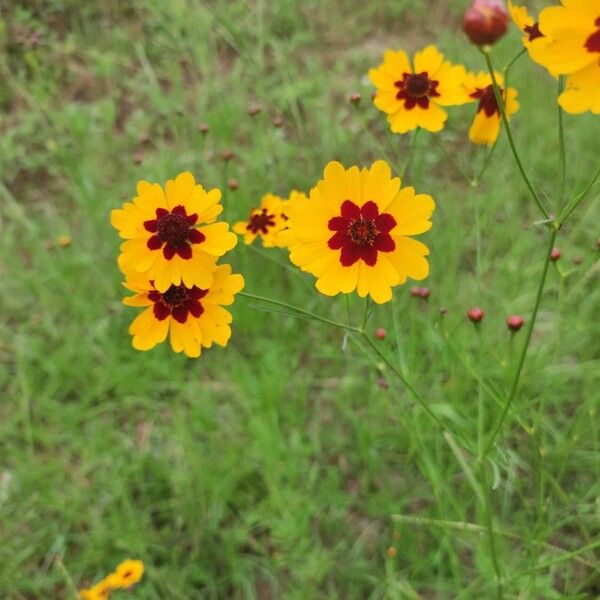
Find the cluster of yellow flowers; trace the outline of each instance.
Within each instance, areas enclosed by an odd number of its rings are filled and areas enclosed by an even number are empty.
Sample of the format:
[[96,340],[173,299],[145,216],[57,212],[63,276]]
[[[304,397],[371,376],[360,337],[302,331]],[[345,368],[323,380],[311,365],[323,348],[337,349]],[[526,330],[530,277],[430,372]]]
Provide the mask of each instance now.
[[202,347],[211,347],[213,343],[226,346],[231,334],[231,315],[223,306],[233,304],[234,296],[244,287],[244,278],[238,274],[232,274],[230,264],[217,265],[217,260],[236,245],[237,237],[230,231],[228,223],[216,221],[223,208],[220,202],[222,193],[216,188],[206,192],[190,173],[185,172],[167,182],[164,190],[158,183],[138,182],[136,198],[111,213],[111,222],[125,241],[122,245],[118,263],[125,277],[124,286],[135,294],[123,300],[126,305],[146,308],[132,323],[129,329],[135,349],[149,350],[169,336],[172,349],[192,357],[199,357]]
[[[355,292],[380,304],[392,299],[392,288],[410,279],[421,280],[428,276],[427,246],[411,237],[429,231],[435,204],[431,196],[401,186],[400,178],[393,177],[387,162],[379,160],[369,168],[345,167],[334,161],[326,165],[323,177],[306,195],[294,189],[286,199],[271,193],[264,195],[260,206],[252,209],[247,220],[236,223],[230,233],[228,223],[216,219],[223,210],[219,189],[205,190],[187,171],[168,181],[164,189],[158,183],[139,182],[135,199],[112,212],[111,222],[124,240],[118,263],[125,276],[124,286],[135,294],[123,300],[126,305],[146,308],[129,326],[135,349],[148,350],[169,337],[173,350],[194,358],[214,343],[225,346],[230,338],[232,316],[223,306],[230,305],[245,284],[242,275],[232,274],[230,264],[217,265],[217,260],[237,244],[236,232],[250,245],[258,236],[265,247],[287,248],[291,263],[316,277],[316,288],[326,296]],[[506,86],[502,74],[493,71],[470,74],[463,65],[452,64],[431,44],[409,58],[405,51],[386,50],[382,64],[368,72],[375,87],[374,105],[386,115],[392,131],[400,134],[420,128],[433,132],[442,130],[448,118],[446,107],[477,102],[477,108],[468,136],[474,144],[494,144],[500,132],[503,110],[507,119],[519,109],[516,89]],[[524,35],[523,42],[531,57],[555,75],[568,74],[566,89],[559,98],[560,105],[569,112],[600,111],[600,0],[562,0],[562,5],[544,9],[536,23],[525,8],[509,3],[509,13]],[[493,43],[507,31],[509,17],[502,0],[475,0],[462,25],[472,41],[480,46]]]
[[81,600],[107,600],[112,592],[121,589],[128,589],[140,581],[144,572],[144,565],[142,561],[128,559],[119,564],[113,573],[111,573],[93,587],[79,590],[79,596]]
[[509,0],[509,7],[513,20],[525,35],[523,41],[532,59],[544,67],[554,76],[567,75],[566,88],[557,101],[565,111],[574,114],[589,112],[600,115],[600,0],[561,0],[561,5],[547,7],[541,11],[537,22],[530,16],[525,8],[516,6]]
[[[431,132],[438,132],[443,129],[448,116],[443,107],[463,105],[472,102],[478,102],[477,112],[469,132],[469,139],[476,144],[494,144],[500,131],[501,115],[496,100],[490,74],[482,72],[477,74],[468,73],[464,66],[446,61],[444,56],[433,44],[414,54],[412,63],[404,51],[387,50],[384,56],[384,62],[378,67],[370,70],[369,77],[377,89],[374,99],[375,106],[386,114],[392,131],[398,133],[406,133],[419,127]],[[518,110],[517,91],[510,87],[503,94],[506,112],[509,117]],[[501,73],[496,73],[496,80],[501,87],[504,83]]]

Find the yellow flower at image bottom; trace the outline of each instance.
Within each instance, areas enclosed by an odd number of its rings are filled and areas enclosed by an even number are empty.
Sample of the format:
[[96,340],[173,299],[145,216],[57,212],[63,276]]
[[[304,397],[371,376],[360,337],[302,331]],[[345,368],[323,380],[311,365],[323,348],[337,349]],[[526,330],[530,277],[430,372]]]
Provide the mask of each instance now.
[[377,161],[368,169],[354,166],[346,170],[339,162],[331,162],[325,167],[323,179],[311,190],[309,199],[292,203],[288,224],[290,235],[290,260],[303,270],[317,276],[316,287],[322,293],[329,296],[356,291],[360,297],[370,296],[377,303],[388,302],[392,296],[392,287],[404,283],[408,277],[420,281],[428,276],[429,266],[426,257],[430,251],[424,244],[410,237],[428,231],[432,224],[430,218],[435,208],[434,200],[427,194],[416,194],[412,187],[401,188],[400,178],[392,178],[391,171],[386,161]]
[[430,45],[415,54],[412,66],[405,51],[386,50],[384,60],[380,66],[369,71],[369,77],[377,89],[373,102],[378,109],[387,114],[387,119],[393,132],[404,133],[419,127],[434,133],[442,130],[447,119],[447,113],[442,107],[465,104],[468,100],[461,85],[467,72],[462,65],[455,65],[446,61],[443,54],[434,46]]
[[121,246],[119,265],[123,272],[135,271],[146,275],[153,280],[157,290],[165,291],[172,285],[198,286],[206,288],[211,285],[217,259],[235,246],[237,242],[237,236],[230,231],[227,222],[214,222],[223,209],[220,203],[221,193],[217,188],[207,192],[196,182],[192,174],[185,172],[167,182],[164,190],[159,184],[142,181],[137,184],[137,195],[132,202],[125,203],[121,209],[112,210],[111,223],[125,241]]
[[119,589],[128,589],[137,583],[141,580],[144,572],[144,565],[142,561],[138,560],[127,559],[118,565],[114,572],[110,574],[103,580],[92,587],[79,590],[79,596],[80,600],[105,600],[109,599],[112,592]]
[[244,287],[244,278],[238,274],[232,274],[230,265],[225,264],[217,267],[213,275],[213,282],[209,288],[203,289],[196,286],[172,285],[166,290],[161,292],[147,276],[132,272],[128,274],[124,284],[127,289],[134,291],[135,295],[124,299],[123,303],[129,306],[148,307],[130,324],[129,333],[133,336],[132,343],[133,347],[139,350],[149,350],[169,337],[172,350],[178,353],[182,352],[192,358],[200,356],[202,347],[211,347],[213,343],[226,347],[231,334],[230,324],[233,316],[222,306],[233,304],[235,295]]
[[284,244],[279,234],[287,227],[287,216],[284,212],[284,200],[275,194],[266,194],[262,199],[260,207],[251,209],[248,221],[238,221],[233,227],[234,232],[244,236],[244,243],[247,245],[251,244],[259,236],[264,247],[282,247]]
[[[489,73],[482,72],[478,74],[467,74],[464,85],[471,101],[478,102],[477,111],[469,132],[469,139],[475,144],[484,144],[491,145],[497,140],[501,126],[501,114],[495,96],[491,77]],[[506,91],[502,87],[505,81],[500,73],[495,72],[495,77],[505,104],[505,111],[508,118],[519,110],[519,104],[517,100],[518,92],[510,86]]]

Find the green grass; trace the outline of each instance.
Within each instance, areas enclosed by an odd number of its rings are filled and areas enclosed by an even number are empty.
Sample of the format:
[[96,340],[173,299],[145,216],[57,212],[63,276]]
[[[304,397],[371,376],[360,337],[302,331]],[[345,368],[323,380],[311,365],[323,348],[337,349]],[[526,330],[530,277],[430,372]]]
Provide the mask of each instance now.
[[[354,3],[347,0],[78,2],[77,0],[0,3],[0,598],[9,600],[73,598],[73,589],[98,580],[126,556],[143,559],[147,570],[142,584],[119,597],[144,599],[241,598],[364,598],[479,599],[496,597],[494,571],[478,492],[491,497],[498,562],[506,598],[593,599],[600,595],[600,562],[596,545],[600,533],[598,235],[599,200],[596,188],[558,234],[563,257],[551,269],[518,394],[486,466],[485,487],[473,457],[453,444],[476,444],[479,393],[485,405],[487,432],[511,383],[525,331],[510,338],[503,320],[511,312],[530,316],[548,236],[515,168],[504,137],[480,188],[471,190],[425,134],[421,135],[405,180],[437,199],[433,230],[421,238],[431,247],[430,299],[426,304],[411,297],[408,285],[396,289],[394,303],[374,308],[367,328],[386,327],[388,335],[379,348],[399,363],[432,410],[455,435],[446,437],[383,364],[375,365],[358,342],[333,329],[261,309],[240,297],[233,307],[233,337],[227,349],[211,349],[195,362],[171,353],[166,345],[144,354],[131,350],[127,327],[136,311],[120,305],[123,292],[115,262],[120,242],[108,222],[110,210],[132,196],[138,179],[162,182],[188,168],[207,186],[223,188],[226,220],[242,218],[263,193],[311,188],[330,159],[363,165],[384,157],[398,170],[408,154],[409,138],[387,135],[385,119],[368,101],[371,90],[365,75],[389,46],[413,50],[435,41],[454,60],[483,71],[482,57],[459,34],[455,2]],[[558,184],[555,82],[524,57],[511,74],[522,104],[512,128],[534,184],[550,205]],[[312,278],[289,268],[285,252],[239,246],[227,257],[246,278],[246,291],[279,299],[337,320],[347,320],[346,299],[319,297]],[[598,165],[598,116],[566,117],[568,190],[581,189]],[[471,173],[482,162],[483,152],[468,145],[466,133],[474,106],[455,108],[440,141]],[[497,48],[504,65],[521,47],[515,31]],[[480,337],[464,315],[472,304],[485,308]],[[353,296],[349,304],[352,323],[360,323],[364,304]],[[354,90],[364,95],[357,110],[347,100]],[[250,119],[247,108],[259,101],[263,113]],[[57,247],[58,235],[70,234],[72,246]],[[226,148],[237,154],[227,166],[220,156]],[[232,193],[224,183],[235,176],[240,189]],[[40,32],[42,45],[31,45],[30,31]],[[475,226],[476,212],[482,228],[479,253]],[[275,114],[284,116],[282,129],[270,124]],[[200,122],[211,126],[207,136],[197,130]]]

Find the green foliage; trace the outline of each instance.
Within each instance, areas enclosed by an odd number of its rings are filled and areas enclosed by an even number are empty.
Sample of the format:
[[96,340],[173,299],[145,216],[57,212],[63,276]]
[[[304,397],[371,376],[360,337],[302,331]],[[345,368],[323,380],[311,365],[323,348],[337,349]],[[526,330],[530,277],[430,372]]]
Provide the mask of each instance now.
[[[126,556],[143,559],[148,572],[130,598],[491,598],[494,593],[494,575],[485,533],[446,527],[442,522],[483,523],[469,473],[477,467],[468,456],[462,466],[442,432],[382,365],[377,370],[358,345],[337,331],[260,309],[244,298],[234,304],[233,337],[227,349],[212,349],[196,362],[171,353],[166,345],[144,354],[132,351],[126,329],[136,310],[124,307],[116,258],[119,242],[108,222],[109,211],[133,195],[137,179],[161,181],[189,169],[207,186],[223,188],[226,219],[241,219],[266,191],[309,190],[331,158],[362,165],[383,157],[400,170],[410,141],[387,133],[385,120],[370,103],[366,73],[388,46],[417,49],[434,40],[451,58],[483,71],[482,58],[457,35],[456,3],[408,1],[389,3],[211,0],[0,3],[0,424],[0,598],[70,598],[69,576],[76,587],[98,580]],[[585,547],[598,541],[600,464],[598,457],[598,192],[580,206],[558,236],[563,258],[552,268],[519,393],[503,435],[491,454],[491,498],[498,532],[498,553],[508,598],[595,598],[600,589],[597,553]],[[374,308],[368,327],[384,326],[389,334],[379,347],[400,364],[433,411],[461,435],[476,441],[478,378],[483,378],[488,427],[511,381],[523,331],[511,338],[503,321],[509,312],[529,316],[545,252],[544,232],[503,139],[480,188],[470,189],[426,134],[421,135],[406,180],[438,201],[433,230],[424,237],[431,249],[430,300],[411,298],[408,285],[396,290],[394,304]],[[528,170],[543,198],[552,198],[557,184],[555,84],[524,57],[510,75],[522,102],[513,127]],[[285,252],[240,246],[227,257],[246,278],[248,291],[274,297],[344,322],[347,318],[346,298],[328,299],[314,293],[313,279],[287,267]],[[567,117],[568,190],[581,189],[598,165],[598,117]],[[454,110],[440,143],[472,174],[482,162],[483,152],[468,145],[466,133],[473,106]],[[486,310],[480,338],[464,315],[473,304]],[[515,32],[498,48],[504,65],[521,49]],[[364,304],[354,297],[349,304],[351,322],[359,324]],[[392,515],[430,518],[429,524],[393,519]],[[356,90],[364,97],[356,110],[347,99]],[[73,245],[61,249],[55,240],[69,233]],[[258,101],[263,112],[252,119],[246,109]],[[220,158],[226,148],[237,154],[229,165]],[[237,192],[226,189],[230,176],[241,181]],[[197,129],[201,122],[211,126],[207,136]],[[282,129],[270,122],[282,114]]]

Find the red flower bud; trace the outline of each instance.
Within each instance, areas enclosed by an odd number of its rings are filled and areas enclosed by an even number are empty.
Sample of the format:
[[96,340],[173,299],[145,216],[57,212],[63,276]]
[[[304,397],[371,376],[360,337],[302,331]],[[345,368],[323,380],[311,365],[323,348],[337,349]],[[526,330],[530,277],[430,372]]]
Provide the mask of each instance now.
[[509,23],[509,15],[503,0],[474,0],[465,13],[463,19],[463,30],[469,38],[471,42],[477,45],[485,45],[492,44],[499,40],[507,31]]
[[355,92],[350,95],[349,99],[352,104],[356,105],[360,104],[361,100],[361,96],[360,94]]
[[375,332],[375,336],[378,340],[382,340],[385,339],[386,335],[386,331],[385,328],[381,327],[378,327]]
[[275,128],[280,128],[282,127],[284,123],[283,118],[281,115],[275,115],[272,119],[272,123]]
[[427,300],[430,295],[430,291],[429,288],[425,287],[421,287],[420,289],[419,287],[418,293],[419,297],[425,300]]
[[477,323],[481,322],[484,316],[484,312],[481,308],[477,307],[473,307],[468,310],[467,315],[468,319],[473,323]]
[[553,262],[556,262],[561,256],[561,252],[559,248],[558,247],[554,247],[551,252],[550,257]]
[[208,124],[204,123],[199,123],[197,127],[199,132],[205,135],[209,132],[210,129]]
[[519,315],[509,315],[506,320],[507,327],[511,332],[515,332],[520,330],[524,323],[524,319]]
[[230,190],[234,191],[238,189],[239,188],[239,184],[238,180],[234,179],[230,179],[228,182],[228,186]]
[[233,151],[229,150],[224,150],[222,153],[222,159],[227,162],[232,160],[235,156],[235,154]]
[[247,113],[250,117],[253,117],[259,114],[262,110],[262,106],[259,104],[253,104],[248,108]]
[[420,288],[416,286],[414,286],[410,288],[410,292],[411,296],[416,297],[420,297]]

